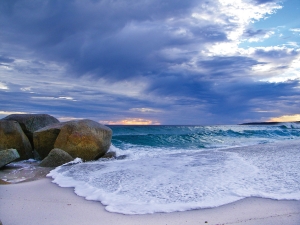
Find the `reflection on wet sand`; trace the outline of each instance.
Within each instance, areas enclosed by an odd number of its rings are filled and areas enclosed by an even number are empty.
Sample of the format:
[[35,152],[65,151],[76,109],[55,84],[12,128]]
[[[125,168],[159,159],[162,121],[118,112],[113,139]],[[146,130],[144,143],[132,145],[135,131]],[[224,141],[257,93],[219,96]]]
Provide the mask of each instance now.
[[40,167],[37,165],[41,162],[34,160],[23,160],[25,161],[14,162],[7,165],[3,168],[0,171],[0,185],[3,184],[13,184],[23,182],[31,181],[43,178],[54,168]]

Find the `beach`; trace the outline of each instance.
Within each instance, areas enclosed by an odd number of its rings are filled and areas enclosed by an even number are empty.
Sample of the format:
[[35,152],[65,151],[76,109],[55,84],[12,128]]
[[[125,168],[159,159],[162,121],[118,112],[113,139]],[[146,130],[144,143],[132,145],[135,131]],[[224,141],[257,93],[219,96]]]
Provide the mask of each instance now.
[[275,225],[300,225],[299,169],[300,153],[299,128],[288,124],[278,126],[196,126],[114,127],[114,134],[110,151],[115,151],[117,157],[113,159],[101,159],[84,163],[79,159],[55,168],[40,167],[38,161],[32,159],[11,163],[0,172],[0,177],[3,181],[0,187],[0,219],[4,225],[26,225],[38,224],[49,225],[80,224],[97,225],[102,224],[149,225],[216,224]]
[[281,201],[259,198],[248,198],[229,204],[215,208],[207,209],[192,210],[183,212],[163,213],[159,213],[140,215],[126,215],[107,212],[104,207],[100,202],[86,200],[82,197],[77,196],[74,192],[72,188],[62,188],[51,182],[51,178],[44,178],[29,182],[23,182],[15,184],[0,185],[0,219],[4,225],[26,225],[39,224],[48,225],[87,224],[91,225],[102,224],[121,224],[130,225],[153,224],[157,225],[196,224],[234,224],[257,225],[264,225],[268,224],[277,225],[300,225],[300,201]]

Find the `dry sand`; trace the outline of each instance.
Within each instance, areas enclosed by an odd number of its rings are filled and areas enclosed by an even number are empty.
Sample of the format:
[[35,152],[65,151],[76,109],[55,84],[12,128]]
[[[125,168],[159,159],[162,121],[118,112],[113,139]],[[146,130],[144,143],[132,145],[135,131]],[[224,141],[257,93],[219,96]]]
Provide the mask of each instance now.
[[0,219],[4,225],[33,225],[37,224],[42,225],[83,225],[97,225],[101,224],[110,225],[118,224],[127,225],[155,225],[214,224],[234,224],[257,225],[300,225],[300,201],[280,201],[256,198],[249,198],[227,205],[215,208],[171,213],[161,213],[142,215],[125,215],[107,212],[104,207],[100,202],[88,201],[74,193],[72,188],[62,188],[52,183],[50,178],[44,178],[39,180],[15,184],[0,185]]

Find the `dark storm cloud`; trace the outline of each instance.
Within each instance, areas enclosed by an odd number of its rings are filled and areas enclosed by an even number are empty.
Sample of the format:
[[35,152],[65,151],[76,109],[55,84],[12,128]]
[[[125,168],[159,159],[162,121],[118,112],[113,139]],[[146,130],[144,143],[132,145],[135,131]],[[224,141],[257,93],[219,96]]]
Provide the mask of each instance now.
[[[278,110],[282,113],[288,113],[291,111],[297,111],[297,106],[290,103],[294,101],[293,96],[299,96],[300,92],[298,88],[294,88],[299,86],[299,81],[290,81],[282,83],[273,83],[251,82],[252,81],[244,82],[236,81],[229,84],[220,84],[215,88],[216,90],[215,95],[209,96],[212,97],[211,104],[208,104],[210,112],[216,115],[222,115],[222,119],[224,122],[230,120],[235,121],[239,124],[240,119],[234,117],[237,115],[242,116],[251,120],[257,120],[257,113],[255,109],[259,109],[262,111],[276,111]],[[269,112],[269,117],[274,116],[277,114]],[[288,111],[280,111],[284,108],[289,108]],[[291,99],[291,101],[287,100]]]
[[[185,123],[193,123],[201,110],[203,116],[214,114],[220,120],[233,121],[233,117],[237,119],[247,114],[247,118],[255,118],[249,113],[254,106],[254,102],[261,101],[263,105],[281,98],[299,95],[297,81],[275,84],[255,81],[252,70],[253,66],[266,64],[265,59],[282,60],[286,62],[278,67],[286,70],[290,61],[298,55],[299,51],[292,51],[285,49],[257,49],[253,54],[231,53],[226,56],[226,49],[219,48],[219,53],[209,53],[211,44],[232,43],[237,40],[230,39],[229,33],[239,30],[245,24],[217,1],[193,0],[146,0],[142,1],[130,0],[94,0],[82,1],[72,0],[68,1],[48,0],[5,0],[0,2],[0,64],[11,64],[10,70],[5,71],[9,80],[0,80],[6,89],[0,93],[2,108],[12,111],[15,104],[20,108],[29,108],[31,112],[50,111],[54,114],[71,116],[75,111],[78,117],[100,118],[104,120],[107,115],[117,118],[134,116],[138,117],[140,110],[129,110],[148,107],[163,112],[171,111],[160,118],[163,123],[178,123],[182,112],[186,117]],[[100,79],[109,86],[121,82],[131,82],[136,81],[138,85],[145,85],[135,94],[128,94],[122,84],[116,85],[116,89],[121,88],[125,94],[117,93],[112,90],[103,90],[95,84]],[[247,28],[242,37],[248,38],[266,35],[267,31]],[[256,0],[254,4],[260,4],[277,1],[266,0]],[[189,107],[189,119],[185,111],[185,107]],[[208,123],[215,123],[214,119],[204,121]],[[12,83],[22,82],[19,86]]]
[[[291,106],[291,111],[296,109],[282,99],[300,95],[299,84],[297,80],[278,83],[260,82],[256,82],[251,79],[247,78],[245,71],[241,71],[243,75],[243,79],[231,78],[223,71],[220,77],[216,77],[215,74],[211,74],[211,80],[208,76],[192,74],[193,76],[187,77],[178,75],[166,74],[155,79],[148,90],[149,93],[158,95],[164,97],[173,97],[173,105],[181,106],[190,105],[198,105],[205,104],[206,108],[205,110],[215,115],[222,115],[219,121],[225,123],[229,120],[237,122],[240,120],[233,115],[243,115],[247,118],[255,119],[257,115],[253,111],[254,108],[268,109],[274,107],[275,102],[278,108],[283,107]],[[222,59],[216,60],[220,63],[214,65],[217,71],[227,70],[226,64],[229,68],[238,68],[235,70],[239,71],[240,63],[245,61],[245,63],[255,64],[255,61],[249,59],[240,61],[234,58]],[[228,65],[230,59],[231,63],[237,63],[233,66]],[[232,69],[232,71],[227,71],[228,75],[235,71]],[[224,80],[226,76],[226,81]]]
[[208,74],[212,79],[215,78],[220,77],[217,79],[223,79],[226,77],[228,78],[236,76],[245,76],[245,75],[249,69],[253,66],[261,63],[249,57],[235,56],[232,56],[228,57],[213,57],[213,58],[209,60],[205,60],[198,62],[199,67],[205,68],[208,72]]
[[300,54],[299,51],[293,50],[291,51],[287,49],[275,49],[269,50],[261,49],[257,49],[255,52],[255,56],[259,57],[270,58],[278,58],[276,59],[285,58],[292,58]]
[[[167,66],[157,59],[162,57],[159,53],[161,49],[188,46],[192,44],[228,40],[221,26],[192,24],[186,20],[185,16],[190,14],[193,8],[200,1],[145,1],[141,2],[135,1],[89,1],[85,2],[75,1],[43,1],[37,0],[21,1],[1,2],[1,27],[5,28],[10,31],[3,34],[3,39],[8,42],[27,47],[36,54],[45,59],[66,63],[71,73],[77,75],[88,74],[113,80],[125,79],[129,77],[142,75],[147,71],[154,72]],[[186,36],[176,34],[182,27],[190,34]],[[176,22],[165,23],[165,19],[171,19],[176,15]],[[168,64],[177,62],[168,60]]]
[[[222,106],[218,110],[222,109],[224,114],[229,108],[225,105],[233,107],[232,109],[241,105],[247,108],[242,111],[249,111],[249,107],[254,107],[251,104],[251,100],[260,100],[263,106],[264,102],[270,100],[270,99],[274,100],[278,100],[283,97],[290,96],[299,95],[300,91],[295,87],[299,86],[299,81],[289,81],[281,83],[257,82],[252,82],[248,80],[247,82],[235,81],[228,83],[224,84],[220,83],[216,90],[219,95],[218,99],[218,103]],[[219,97],[222,95],[224,97]],[[226,104],[231,103],[232,104]]]
[[2,56],[0,56],[0,63],[10,63],[14,62],[14,59]]
[[148,88],[146,91],[148,93],[154,93],[158,95],[177,96],[187,96],[191,98],[207,101],[216,97],[212,97],[215,93],[217,97],[218,95],[215,89],[216,84],[223,83],[226,78],[226,83],[230,86],[231,84],[230,79],[234,80],[236,76],[237,77],[242,76],[244,80],[250,81],[245,75],[248,71],[251,66],[256,65],[261,63],[249,57],[232,56],[230,57],[212,57],[211,59],[203,60],[198,62],[198,66],[206,71],[205,73],[189,72],[189,74],[179,73],[164,73],[157,75],[154,79],[150,81]]
[[[250,58],[244,57],[216,57],[210,60],[206,60],[199,62],[199,66],[205,69],[206,73],[195,73],[188,76],[181,74],[162,74],[153,80],[149,86],[147,93],[154,94],[161,96],[173,97],[176,99],[173,104],[182,105],[189,105],[206,104],[208,110],[216,114],[222,111],[222,116],[226,110],[229,112],[233,111],[237,113],[243,112],[249,110],[249,101],[252,99],[251,92],[254,88],[261,89],[261,93],[269,91],[263,89],[269,86],[261,86],[259,82],[256,83],[249,79],[246,75],[251,66],[259,64],[258,62]],[[232,107],[236,107],[235,111]]]
[[[5,84],[9,88],[4,91],[0,91],[0,97],[1,101],[0,108],[0,113],[2,110],[12,112],[43,113],[47,113],[59,118],[69,117],[82,118],[89,118],[97,121],[102,120],[107,120],[108,115],[116,117],[119,115],[131,117],[133,113],[128,111],[131,107],[143,107],[146,105],[149,107],[157,107],[158,105],[154,104],[150,101],[146,100],[142,100],[117,94],[106,93],[100,90],[96,87],[92,88],[84,84],[71,84],[71,88],[65,84],[62,86],[46,81],[40,80],[36,83],[34,83],[36,87],[32,87],[27,90],[23,85],[17,85],[10,83]],[[6,115],[0,114],[0,119]],[[28,84],[33,83],[29,81]]]
[[[299,86],[299,81],[289,81],[282,83],[269,83],[253,82],[241,83],[237,82],[236,84],[231,85],[223,90],[224,95],[218,97],[216,102],[218,103],[211,106],[210,111],[215,114],[221,114],[223,117],[223,122],[231,119],[233,115],[237,115],[242,116],[247,119],[251,121],[256,120],[258,113],[262,118],[264,114],[257,112],[258,111],[271,111],[266,114],[270,117],[282,114],[289,113],[297,111],[297,106],[290,103],[295,101],[294,96],[299,96],[300,92],[297,87]],[[240,119],[235,119],[236,123],[239,123]]]

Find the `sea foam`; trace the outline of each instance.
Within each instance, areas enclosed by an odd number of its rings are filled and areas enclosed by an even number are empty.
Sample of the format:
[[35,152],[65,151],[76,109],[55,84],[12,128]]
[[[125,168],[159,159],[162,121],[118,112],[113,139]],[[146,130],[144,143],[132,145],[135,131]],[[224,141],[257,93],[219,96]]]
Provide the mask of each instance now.
[[123,154],[127,156],[121,160],[102,160],[91,162],[70,164],[61,166],[51,171],[48,176],[53,177],[53,182],[62,187],[74,187],[76,194],[90,200],[100,201],[108,211],[126,214],[143,214],[148,213],[182,211],[194,209],[215,207],[233,202],[246,197],[260,197],[278,199],[291,199],[300,200],[300,169],[299,165],[300,157],[300,140],[292,140],[240,147],[221,149],[194,149],[154,148],[139,146],[132,147],[126,150],[120,150],[112,145],[112,149],[117,150],[118,155]]

